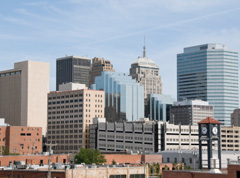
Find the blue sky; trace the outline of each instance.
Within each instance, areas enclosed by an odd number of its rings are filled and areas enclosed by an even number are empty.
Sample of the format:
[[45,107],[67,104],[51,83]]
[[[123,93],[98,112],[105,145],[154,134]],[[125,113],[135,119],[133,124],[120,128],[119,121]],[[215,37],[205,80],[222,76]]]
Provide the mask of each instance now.
[[12,0],[10,1],[0,1],[0,70],[4,70],[13,68],[13,63],[18,61],[29,60],[33,60],[49,62],[51,66],[51,78],[50,82],[51,90],[55,90],[55,62],[56,58],[68,55],[95,57],[104,57],[112,62],[116,71],[123,72],[128,72],[132,62],[142,55],[143,39],[145,34],[146,42],[147,57],[151,58],[158,64],[162,78],[163,88],[163,93],[171,95],[176,98],[176,54],[182,52],[184,47],[207,43],[222,43],[227,45],[231,49],[240,51],[240,0],[234,0],[156,0],[66,0],[37,1],[23,0]]

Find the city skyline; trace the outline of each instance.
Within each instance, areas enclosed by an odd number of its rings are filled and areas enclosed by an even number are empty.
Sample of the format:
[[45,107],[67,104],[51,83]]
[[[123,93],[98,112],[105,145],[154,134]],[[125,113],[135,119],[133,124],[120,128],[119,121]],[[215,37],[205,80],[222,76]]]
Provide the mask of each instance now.
[[228,1],[224,0],[220,1],[180,1],[172,0],[167,2],[151,0],[152,1],[103,1],[99,2],[89,1],[78,1],[74,0],[66,1],[48,1],[34,2],[27,0],[21,1],[1,2],[0,11],[0,33],[1,46],[0,55],[1,62],[0,71],[11,67],[12,63],[20,61],[31,60],[50,62],[51,66],[51,91],[55,91],[55,60],[60,57],[67,55],[72,55],[90,57],[102,57],[107,60],[110,60],[117,72],[128,72],[132,62],[142,55],[143,40],[144,34],[146,37],[146,46],[147,56],[153,60],[159,67],[163,85],[163,94],[169,94],[175,98],[177,93],[176,70],[176,55],[181,52],[183,47],[209,43],[220,43],[225,44],[231,49],[240,51],[240,28],[237,17],[240,13],[239,2],[235,0]]

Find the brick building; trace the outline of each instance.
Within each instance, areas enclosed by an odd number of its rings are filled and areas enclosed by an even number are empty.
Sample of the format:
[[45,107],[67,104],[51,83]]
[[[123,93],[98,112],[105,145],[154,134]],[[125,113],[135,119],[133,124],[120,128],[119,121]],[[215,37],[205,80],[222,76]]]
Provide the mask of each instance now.
[[[134,166],[129,167],[123,166],[99,166],[98,168],[95,166],[83,166],[75,169],[59,170],[52,170],[51,173],[51,177],[54,178],[137,178],[135,177],[142,178],[146,178],[149,176],[148,173],[148,167],[146,166]],[[47,171],[46,169],[44,170],[6,170],[0,171],[0,177],[4,177],[27,178],[47,178]]]
[[[49,155],[16,155],[12,156],[0,156],[0,166],[9,166],[10,161],[11,162],[13,163],[15,161],[25,161],[26,164],[37,165],[44,164],[48,164]],[[69,163],[69,155],[67,154],[65,155],[51,155],[51,163]]]
[[178,177],[185,178],[220,178],[239,178],[240,176],[240,165],[238,164],[230,164],[232,165],[228,165],[227,172],[225,171],[222,173],[212,173],[208,171],[163,171],[163,178],[174,178]]
[[93,117],[104,117],[104,91],[93,90],[89,90],[82,86],[72,85],[72,83],[68,83],[59,86],[60,92],[52,92],[48,94],[48,127],[47,140],[48,142],[57,143],[57,145],[54,149],[54,153],[74,153],[78,152],[82,148],[89,148],[89,125],[92,124]]
[[8,149],[10,153],[17,153],[22,155],[33,154],[38,154],[42,152],[42,128],[40,127],[32,127],[12,126],[0,126],[0,151],[1,155],[3,152],[3,148],[4,148]]

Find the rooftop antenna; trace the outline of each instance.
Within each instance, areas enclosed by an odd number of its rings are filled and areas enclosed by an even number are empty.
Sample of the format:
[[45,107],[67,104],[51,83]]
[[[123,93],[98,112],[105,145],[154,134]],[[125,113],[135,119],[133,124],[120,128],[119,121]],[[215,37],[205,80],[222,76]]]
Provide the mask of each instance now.
[[146,56],[146,52],[145,43],[145,34],[144,37],[144,41],[143,54],[143,58],[147,57]]

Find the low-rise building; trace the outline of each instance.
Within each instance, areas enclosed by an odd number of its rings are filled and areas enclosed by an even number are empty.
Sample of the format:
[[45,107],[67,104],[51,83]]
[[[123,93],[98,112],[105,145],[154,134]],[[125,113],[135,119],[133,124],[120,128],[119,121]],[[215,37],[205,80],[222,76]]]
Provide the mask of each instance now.
[[[122,165],[116,166],[117,165],[111,166],[103,166],[89,165],[87,166],[76,166],[78,167],[74,169],[58,170],[51,170],[51,173],[52,177],[57,178],[137,178],[147,178],[149,175],[148,166],[126,166]],[[46,178],[48,173],[47,169],[29,170],[13,170],[9,169],[11,170],[4,170],[0,171],[0,177],[22,177],[26,178],[41,177]]]
[[[4,156],[0,156],[0,166],[9,166],[10,163],[14,163],[14,161],[23,161],[26,163],[24,164],[33,165],[44,165],[48,164],[49,156],[48,154],[44,155],[40,154],[42,155],[14,155]],[[52,156],[51,154],[51,163],[62,163],[66,164],[69,163],[69,155],[67,154],[57,155],[53,154]]]
[[96,148],[102,151],[111,151],[109,152],[117,151],[136,150],[140,151],[153,152],[157,152],[157,140],[154,138],[157,138],[157,126],[156,122],[152,121],[138,121],[134,122],[110,123],[103,121],[99,123],[96,117],[94,124],[90,126],[90,148]]
[[4,119],[1,119],[2,126],[1,124],[0,127],[0,151],[1,155],[3,154],[14,153],[23,155],[34,154],[38,154],[42,152],[42,128],[40,127],[33,127],[15,126],[11,126],[7,124],[4,123]]
[[178,177],[185,178],[221,178],[239,178],[240,174],[240,165],[238,164],[229,164],[226,171],[219,172],[221,171],[214,172],[214,170],[199,170],[195,171],[191,170],[183,171],[163,171],[163,178],[174,178]]
[[188,125],[180,125],[169,124],[169,122],[158,122],[158,150],[159,152],[165,150],[187,150],[198,149],[198,126]]

